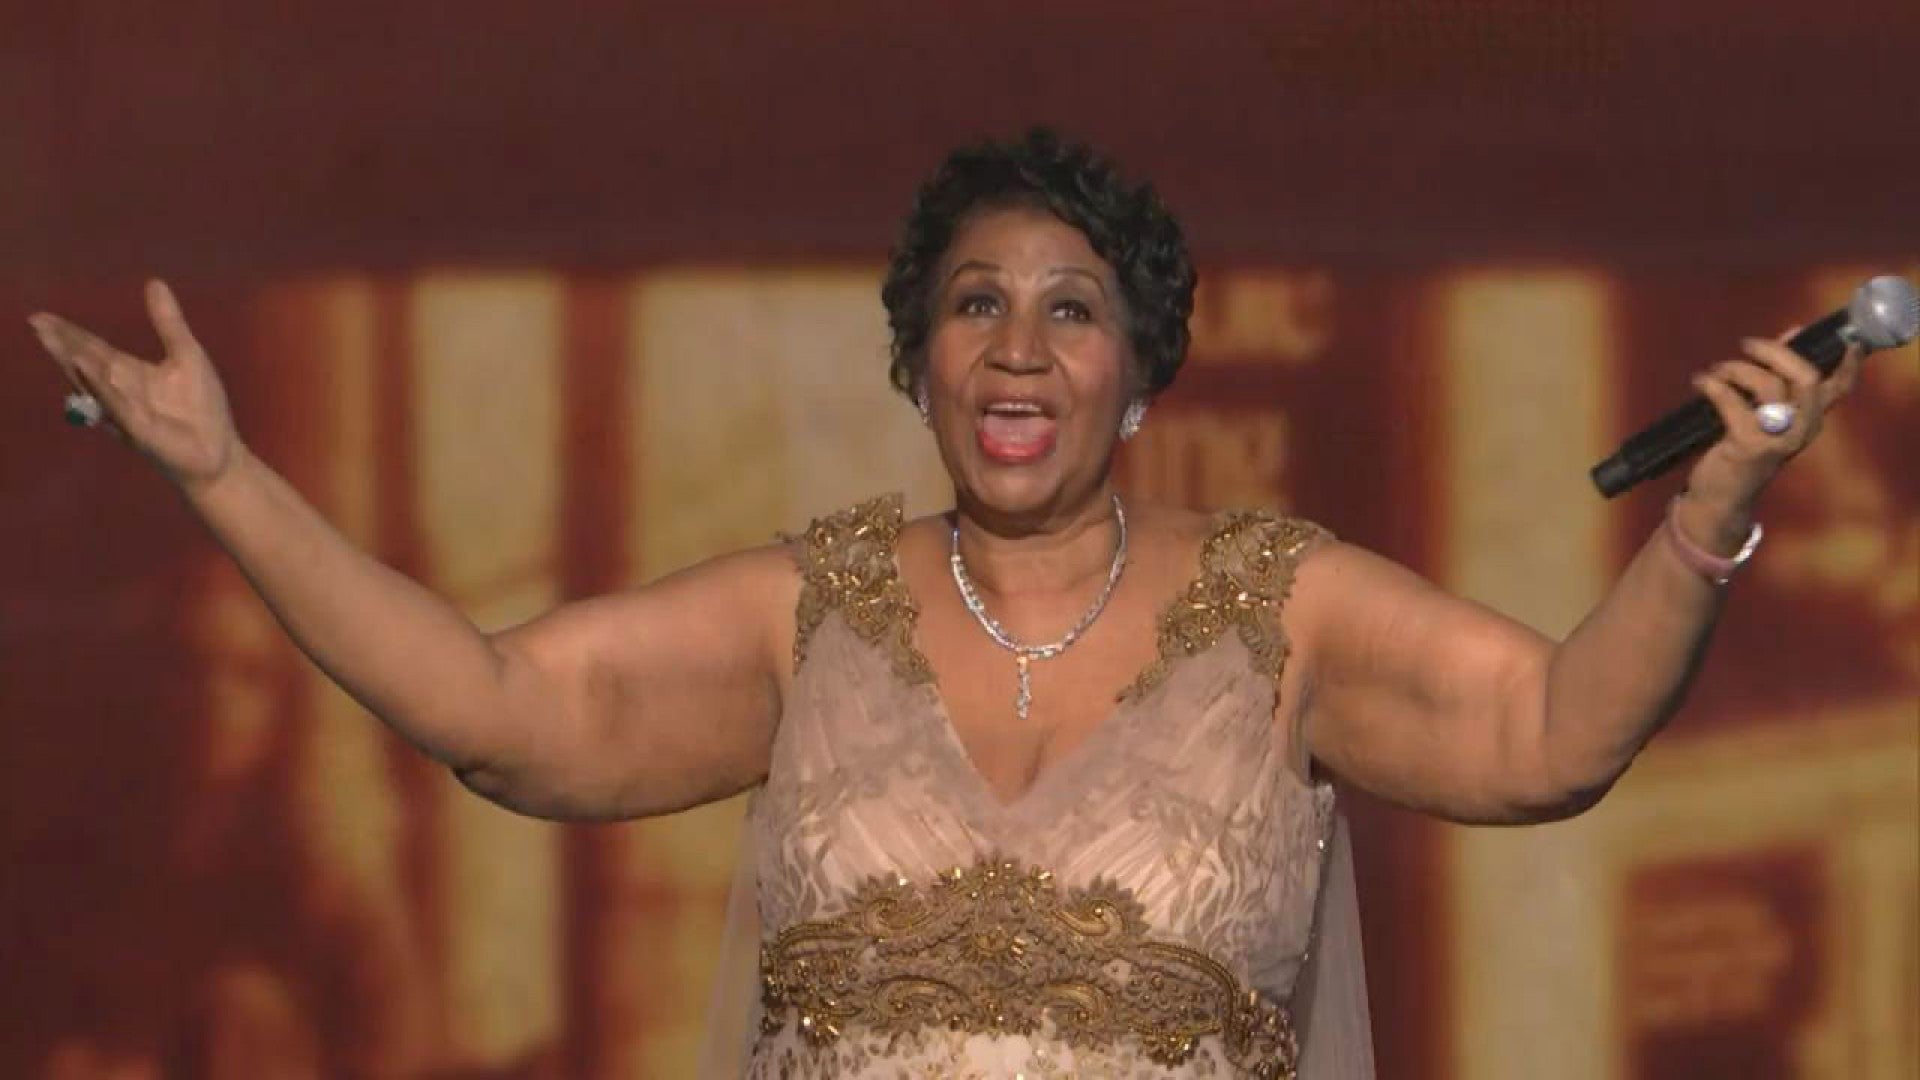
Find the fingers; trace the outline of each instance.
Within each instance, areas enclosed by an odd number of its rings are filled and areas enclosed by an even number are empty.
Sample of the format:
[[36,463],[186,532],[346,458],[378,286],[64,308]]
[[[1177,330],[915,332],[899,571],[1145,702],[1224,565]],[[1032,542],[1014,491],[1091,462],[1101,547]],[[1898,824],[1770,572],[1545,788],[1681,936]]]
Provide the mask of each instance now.
[[1866,350],[1858,344],[1850,346],[1830,376],[1823,376],[1811,362],[1780,343],[1749,339],[1742,344],[1743,350],[1754,362],[1764,365],[1791,388],[1784,400],[1789,400],[1817,424],[1819,418],[1857,385]]
[[102,339],[81,327],[54,314],[42,312],[30,317],[29,321],[45,347],[58,358],[76,359],[83,355],[98,358],[108,356],[117,352]]
[[70,356],[70,348],[64,333],[63,320],[45,313],[38,313],[29,318],[29,323],[41,343],[72,386],[81,393],[92,393],[95,389]]
[[1810,362],[1780,342],[1749,337],[1742,342],[1742,351],[1751,359],[1771,372],[1792,390],[1788,395],[1799,404],[1811,404],[1823,377],[1819,370]]
[[1866,351],[1862,346],[1855,345],[1850,347],[1833,374],[1822,384],[1820,406],[1824,410],[1853,390],[1858,381]]
[[123,415],[130,404],[130,396],[146,373],[144,363],[117,351],[100,338],[60,317],[40,312],[28,320],[42,343],[77,389],[95,396],[115,419]]
[[29,320],[39,338],[72,388],[81,393],[91,394],[95,390],[55,343],[47,331],[42,329],[39,315]]
[[1791,396],[1790,387],[1784,379],[1772,371],[1753,363],[1734,360],[1722,362],[1709,370],[1711,375],[1745,392],[1745,399],[1750,406],[1770,401],[1788,400]]
[[1729,434],[1746,443],[1772,438],[1759,428],[1751,398],[1726,374],[1731,369],[1737,369],[1740,365],[1727,363],[1693,376],[1692,384],[1699,393],[1713,404]]
[[[1694,386],[1715,405],[1728,432],[1756,450],[1766,444],[1789,447],[1789,456],[1809,442],[1819,429],[1824,413],[1836,400],[1851,390],[1858,379],[1864,351],[1857,347],[1850,348],[1830,377],[1824,377],[1816,366],[1784,344],[1798,331],[1791,329],[1775,340],[1748,338],[1739,343],[1744,359],[1726,360],[1695,377]],[[1794,420],[1784,431],[1769,433],[1759,425],[1756,407],[1777,401],[1794,407]]]
[[[1687,482],[1697,490],[1716,490],[1747,501],[1760,492],[1784,464],[1801,453],[1820,435],[1827,408],[1852,389],[1859,376],[1863,353],[1858,347],[1850,348],[1828,378],[1786,343],[1800,332],[1796,327],[1772,341],[1752,338],[1740,342],[1743,357],[1719,363],[1693,377],[1693,387],[1711,404],[1726,434],[1696,465]],[[1777,426],[1772,432],[1762,425],[1763,417]]]
[[[107,391],[87,378],[83,372],[63,355],[55,353],[54,359],[71,388],[77,393],[89,397],[106,411],[106,415],[96,421],[82,426],[102,428],[125,443],[131,441],[124,429],[117,421],[113,412],[104,405],[110,396]],[[69,420],[73,423],[73,414],[69,412]]]
[[192,333],[176,298],[167,284],[157,278],[147,281],[145,296],[148,312],[169,357],[200,351],[200,346]]
[[[1819,418],[1836,394],[1815,366],[1783,343],[1796,331],[1789,331],[1776,340],[1749,338],[1739,344],[1746,359],[1725,361],[1705,373],[1714,381],[1723,384],[1734,391],[1745,407],[1738,411],[1741,422],[1750,419],[1755,408],[1768,403],[1779,402],[1791,405],[1796,413],[1796,423],[1783,432],[1769,433],[1754,425],[1764,439],[1791,439],[1801,437],[1797,429],[1817,427]],[[1728,422],[1728,430],[1744,429],[1747,424]]]

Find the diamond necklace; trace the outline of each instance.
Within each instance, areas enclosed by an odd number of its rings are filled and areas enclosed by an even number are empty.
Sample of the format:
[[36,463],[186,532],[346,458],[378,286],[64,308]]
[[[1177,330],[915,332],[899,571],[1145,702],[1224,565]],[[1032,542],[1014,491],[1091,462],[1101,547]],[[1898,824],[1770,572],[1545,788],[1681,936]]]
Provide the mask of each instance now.
[[1024,645],[1017,641],[988,613],[967,572],[959,548],[959,528],[956,520],[951,539],[950,567],[954,581],[968,610],[994,642],[1016,656],[1018,683],[1015,708],[1019,721],[1027,721],[1032,697],[1030,667],[1031,661],[1050,659],[1058,655],[1078,640],[1104,610],[1122,573],[1127,553],[1127,525],[1121,502],[1117,494],[1112,499],[1118,534],[1113,560],[1103,588],[1090,607],[1070,630],[1054,642],[1039,646]]

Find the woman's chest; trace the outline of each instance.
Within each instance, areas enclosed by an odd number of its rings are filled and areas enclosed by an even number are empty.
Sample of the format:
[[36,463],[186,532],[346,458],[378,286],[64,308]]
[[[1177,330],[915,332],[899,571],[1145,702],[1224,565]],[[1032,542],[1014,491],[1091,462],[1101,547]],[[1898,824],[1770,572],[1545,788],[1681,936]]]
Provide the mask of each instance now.
[[1107,729],[1122,723],[1128,688],[1157,658],[1151,619],[1142,611],[1110,610],[1099,623],[1056,654],[1022,654],[995,641],[966,613],[937,608],[924,614],[918,626],[918,645],[933,673],[933,706],[973,769],[998,802],[1012,803],[1081,753],[1082,749],[1113,734]]
[[[1292,776],[1273,721],[1273,691],[1233,644],[1192,659],[1149,692],[1116,702],[1109,691],[1105,713],[1069,747],[1025,758],[1023,786],[1012,794],[996,786],[992,761],[979,759],[947,712],[948,703],[973,701],[992,708],[991,685],[943,695],[933,685],[904,686],[861,669],[871,656],[829,632],[810,676],[799,681],[776,743],[770,776],[754,810],[764,852],[782,868],[800,909],[872,877],[939,875],[989,856],[1008,856],[1069,878],[1132,869],[1128,885],[1145,900],[1164,899],[1169,910],[1186,906],[1197,890],[1235,896],[1234,904],[1257,907],[1284,863],[1299,853],[1311,858],[1318,823],[1317,792]],[[1033,743],[1015,741],[1016,752],[1033,755]]]

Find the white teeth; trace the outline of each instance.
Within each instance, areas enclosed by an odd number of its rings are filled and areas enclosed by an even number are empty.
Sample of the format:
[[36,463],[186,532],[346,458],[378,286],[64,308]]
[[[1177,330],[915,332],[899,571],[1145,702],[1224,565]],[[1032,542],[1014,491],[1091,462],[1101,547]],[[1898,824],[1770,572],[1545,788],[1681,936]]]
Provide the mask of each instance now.
[[1042,415],[1044,410],[1036,403],[1028,401],[993,402],[987,406],[985,411],[996,414],[1005,415]]

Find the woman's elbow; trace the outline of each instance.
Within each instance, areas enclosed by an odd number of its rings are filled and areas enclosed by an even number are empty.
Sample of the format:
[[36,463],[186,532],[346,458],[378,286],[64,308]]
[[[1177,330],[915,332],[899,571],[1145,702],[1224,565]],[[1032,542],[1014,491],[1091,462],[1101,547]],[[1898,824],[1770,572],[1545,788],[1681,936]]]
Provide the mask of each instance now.
[[1581,815],[1599,804],[1611,788],[1611,783],[1574,789],[1554,794],[1548,797],[1514,805],[1511,809],[1511,823],[1521,825],[1544,824],[1567,820]]
[[1597,747],[1565,739],[1550,698],[1550,657],[1541,655],[1509,692],[1502,770],[1505,817],[1513,824],[1538,824],[1565,820],[1581,815],[1601,802],[1624,772],[1627,762],[1596,752]]
[[1501,801],[1496,823],[1516,825],[1544,824],[1567,820],[1581,815],[1598,805],[1612,789],[1620,775],[1618,771],[1570,780],[1549,775],[1538,781],[1513,788]]

